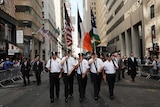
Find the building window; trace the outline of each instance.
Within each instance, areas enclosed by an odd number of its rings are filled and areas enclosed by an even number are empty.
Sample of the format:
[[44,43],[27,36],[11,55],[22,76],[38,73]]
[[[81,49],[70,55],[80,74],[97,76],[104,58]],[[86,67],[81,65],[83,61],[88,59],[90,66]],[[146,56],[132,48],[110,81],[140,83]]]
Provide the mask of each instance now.
[[150,15],[151,19],[154,18],[155,14],[154,13],[154,6],[153,4],[150,8]]
[[124,1],[122,1],[117,8],[116,7],[115,14],[116,14],[120,11],[124,4]]

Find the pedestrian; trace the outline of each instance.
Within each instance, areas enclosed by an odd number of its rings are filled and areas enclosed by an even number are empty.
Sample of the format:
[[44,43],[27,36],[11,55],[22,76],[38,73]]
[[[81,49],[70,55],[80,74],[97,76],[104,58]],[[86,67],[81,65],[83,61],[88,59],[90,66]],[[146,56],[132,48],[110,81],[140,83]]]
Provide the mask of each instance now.
[[79,95],[80,99],[79,99],[81,103],[84,99],[85,97],[86,86],[87,84],[87,74],[89,71],[89,67],[88,62],[85,58],[84,60],[84,54],[82,53],[77,54],[79,55],[79,60],[77,66],[76,64],[77,68],[77,77],[79,88]]
[[136,57],[134,57],[134,53],[132,52],[131,51],[130,56],[128,59],[128,69],[130,73],[132,81],[133,83],[135,80],[135,76],[136,78],[138,64],[137,63]]
[[122,60],[120,54],[116,52],[115,54],[114,52],[114,57],[113,61],[114,59],[118,66],[118,69],[116,71],[116,82],[117,82],[121,80],[121,72],[122,64]]
[[38,55],[36,55],[34,64],[33,65],[33,72],[35,73],[37,85],[40,85],[41,83],[41,73],[43,70],[43,64],[40,60],[40,56]]
[[119,69],[118,66],[119,65],[115,62],[117,61],[115,61],[111,58],[111,54],[108,54],[106,55],[107,59],[104,63],[104,68],[103,77],[105,81],[107,80],[109,88],[109,93],[111,101],[112,100],[114,99],[114,89],[116,74],[116,70]]
[[73,93],[73,85],[75,70],[74,72],[75,68],[76,65],[75,60],[71,55],[71,51],[69,49],[66,53],[66,56],[62,58],[61,64],[63,68],[63,78],[65,89],[64,87],[65,98],[65,102],[68,102],[68,96],[72,97]]
[[46,65],[46,69],[47,68],[49,72],[50,86],[50,99],[51,103],[54,103],[54,86],[56,90],[56,97],[59,98],[60,84],[60,79],[62,76],[62,68],[60,63],[61,61],[57,56],[58,53],[57,52],[53,52],[51,53],[52,55],[51,59],[49,59]]
[[23,57],[22,61],[23,59],[21,66],[21,70],[23,78],[24,83],[25,87],[27,85],[26,81],[26,77],[28,81],[28,85],[30,85],[30,77],[29,79],[30,76],[29,75],[31,66],[29,61],[27,61],[27,58]]
[[125,77],[124,73],[125,75],[126,63],[125,56],[124,56],[120,59],[122,59],[122,65],[121,69],[122,73],[122,78],[126,78]]
[[100,92],[100,88],[102,79],[102,72],[103,66],[103,62],[100,58],[99,59],[95,53],[92,53],[92,57],[88,62],[88,63],[90,66],[91,77],[92,79],[94,91],[94,99],[96,100],[100,99],[99,92]]

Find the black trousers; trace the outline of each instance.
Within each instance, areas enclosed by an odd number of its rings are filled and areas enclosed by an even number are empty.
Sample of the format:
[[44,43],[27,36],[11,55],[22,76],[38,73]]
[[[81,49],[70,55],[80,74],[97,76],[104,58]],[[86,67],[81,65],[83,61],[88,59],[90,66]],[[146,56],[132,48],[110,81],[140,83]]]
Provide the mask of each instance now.
[[59,74],[61,73],[51,73],[49,74],[50,82],[50,99],[54,99],[54,85],[56,89],[56,96],[59,97],[60,85],[60,81]]
[[85,93],[87,82],[87,75],[86,77],[82,79],[82,75],[81,74],[77,74],[77,78],[79,87],[79,95],[81,99],[85,98]]
[[131,78],[134,82],[137,72],[136,71],[136,67],[135,69],[131,69],[130,72]]
[[113,96],[114,95],[113,91],[114,91],[115,80],[116,74],[106,74],[106,80],[108,81],[109,91],[110,96]]
[[73,94],[73,85],[74,77],[74,73],[72,72],[73,73],[69,76],[67,76],[67,73],[64,73],[63,75],[63,79],[65,87],[65,92],[64,90],[65,96],[65,98],[68,98],[68,96]]
[[93,84],[94,92],[94,96],[97,97],[99,96],[100,89],[102,78],[102,73],[97,74],[95,73],[91,73],[91,76]]
[[22,71],[22,74],[23,80],[25,87],[27,85],[26,81],[26,77],[28,81],[28,84],[30,84],[29,73],[29,71]]
[[121,69],[122,73],[122,78],[125,78],[124,73],[125,73],[125,69]]
[[39,71],[35,72],[35,73],[37,84],[38,86],[41,82],[41,72],[37,72]]

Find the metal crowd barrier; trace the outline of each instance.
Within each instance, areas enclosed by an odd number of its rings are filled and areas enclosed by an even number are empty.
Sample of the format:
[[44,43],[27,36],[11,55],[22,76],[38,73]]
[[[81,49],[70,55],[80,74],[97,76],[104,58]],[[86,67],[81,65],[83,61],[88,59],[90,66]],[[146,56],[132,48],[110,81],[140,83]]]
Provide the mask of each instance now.
[[[152,65],[148,65],[142,64],[138,66],[139,68],[139,72],[140,70],[139,75],[141,76],[142,75],[146,76],[146,79],[150,79],[152,77],[160,77],[160,74],[157,69],[157,71],[152,70],[153,65],[152,67]],[[160,79],[158,80],[159,82],[160,80]]]
[[0,70],[0,86],[3,87],[4,86],[3,83],[8,80],[12,80],[10,81],[15,82],[15,79],[18,78],[22,79],[21,72],[20,73],[20,68],[12,68],[9,70]]

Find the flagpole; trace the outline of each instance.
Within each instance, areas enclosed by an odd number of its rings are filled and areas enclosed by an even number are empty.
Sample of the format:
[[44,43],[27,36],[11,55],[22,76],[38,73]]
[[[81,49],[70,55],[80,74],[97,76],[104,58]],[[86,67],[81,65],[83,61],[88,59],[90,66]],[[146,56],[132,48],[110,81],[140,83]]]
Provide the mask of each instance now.
[[93,36],[94,46],[94,52],[96,55],[96,49],[95,38]]

